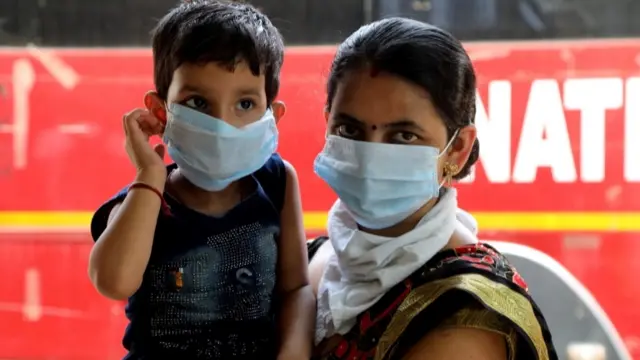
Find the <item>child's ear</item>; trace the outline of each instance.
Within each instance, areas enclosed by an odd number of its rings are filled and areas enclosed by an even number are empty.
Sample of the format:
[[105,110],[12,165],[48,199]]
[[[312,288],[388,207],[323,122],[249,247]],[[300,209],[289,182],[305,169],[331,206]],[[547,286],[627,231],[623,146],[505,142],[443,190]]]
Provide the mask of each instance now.
[[286,111],[286,107],[283,101],[276,101],[272,103],[271,108],[272,111],[274,115],[277,124],[279,122],[281,118],[285,115]]
[[153,114],[157,119],[164,123],[167,121],[167,116],[165,106],[165,102],[158,96],[157,92],[153,91],[148,91],[144,97],[144,104],[147,110]]

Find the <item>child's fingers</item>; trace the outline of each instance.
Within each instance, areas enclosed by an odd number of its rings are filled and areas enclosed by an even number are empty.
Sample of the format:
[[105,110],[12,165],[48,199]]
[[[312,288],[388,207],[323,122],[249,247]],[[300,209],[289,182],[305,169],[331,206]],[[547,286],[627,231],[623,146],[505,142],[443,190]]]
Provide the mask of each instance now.
[[163,144],[156,144],[154,147],[154,151],[159,155],[161,159],[164,159],[165,154],[165,150],[166,150]]
[[153,129],[149,123],[142,121],[137,122],[139,123],[140,128],[144,134],[148,137],[154,135]]
[[125,133],[128,139],[135,142],[140,141],[144,141],[148,139],[148,137],[142,129],[140,119],[144,114],[147,111],[143,109],[137,109],[132,111],[125,115],[123,121],[124,123]]
[[147,113],[141,114],[138,118],[138,122],[142,131],[149,136],[158,135],[162,133],[164,127],[162,123],[155,116],[148,112]]
[[124,115],[122,120],[123,128],[124,132],[127,137],[130,133],[130,129],[133,120],[146,110],[138,108],[133,110],[129,112]]
[[162,122],[158,122],[153,128],[153,133],[157,135],[161,134],[164,132],[165,126]]

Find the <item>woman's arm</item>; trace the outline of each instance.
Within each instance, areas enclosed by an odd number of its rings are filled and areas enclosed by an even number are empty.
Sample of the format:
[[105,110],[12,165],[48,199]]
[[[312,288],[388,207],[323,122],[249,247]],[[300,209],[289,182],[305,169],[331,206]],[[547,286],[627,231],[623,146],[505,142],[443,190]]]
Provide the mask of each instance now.
[[335,252],[330,241],[328,240],[322,244],[316,252],[309,264],[309,274],[310,282],[314,295],[317,299],[319,287],[325,269],[330,258]]
[[285,162],[286,176],[286,187],[284,203],[281,215],[281,231],[279,247],[278,274],[279,289],[282,295],[282,304],[280,320],[280,332],[281,338],[279,360],[290,359],[309,359],[312,351],[316,308],[315,298],[309,283],[306,240],[303,222],[303,215],[298,180],[295,170],[289,163]]
[[410,351],[404,358],[404,360],[507,360],[507,344],[503,335],[486,330],[461,327],[459,328],[450,328],[436,329],[430,332],[421,339]]

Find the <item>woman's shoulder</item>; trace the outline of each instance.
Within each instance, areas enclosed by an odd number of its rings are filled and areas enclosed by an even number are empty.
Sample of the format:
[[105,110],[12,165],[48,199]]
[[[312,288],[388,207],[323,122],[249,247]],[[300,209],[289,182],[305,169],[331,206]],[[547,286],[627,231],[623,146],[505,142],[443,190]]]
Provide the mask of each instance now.
[[307,241],[307,247],[309,262],[308,273],[309,271],[309,278],[314,294],[317,294],[318,287],[328,261],[333,253],[333,248],[327,236],[321,236]]
[[502,334],[492,329],[488,330],[482,327],[470,326],[457,326],[453,327],[439,327],[424,336],[405,354],[400,357],[396,354],[390,359],[417,360],[444,359],[453,360],[473,359],[478,360],[512,360],[516,359],[515,351],[511,346],[509,342],[511,338],[507,338]]
[[400,351],[409,351],[425,337],[433,332],[454,327],[461,328],[470,328],[492,332],[503,336],[508,345],[509,357],[513,358],[516,351],[515,347],[522,339],[527,346],[517,349],[518,358],[528,358],[549,359],[554,357],[555,353],[545,321],[529,295],[527,285],[517,271],[509,262],[507,258],[489,244],[479,242],[447,249],[439,253],[410,278],[413,285],[411,290],[397,308],[380,340],[377,351],[383,354]]
[[[527,285],[506,257],[489,244],[478,242],[453,247],[443,250],[403,282],[392,289],[367,312],[366,319],[379,319],[376,351],[379,358],[394,358],[401,353],[405,354],[433,334],[452,328],[466,328],[498,334],[506,341],[510,359],[516,352],[515,346],[523,336],[526,343],[534,345],[529,348],[518,349],[518,355],[528,353],[537,355],[539,359],[549,359],[554,352],[545,322],[528,294]],[[308,242],[310,258],[309,272],[312,284],[316,289],[328,260],[334,252],[327,237],[319,237]]]
[[428,268],[424,281],[435,280],[442,276],[464,274],[474,274],[486,277],[491,280],[505,285],[519,293],[528,293],[528,286],[515,267],[509,261],[505,256],[488,243],[482,242],[476,242],[457,246],[448,248],[440,252],[427,262],[423,268]]

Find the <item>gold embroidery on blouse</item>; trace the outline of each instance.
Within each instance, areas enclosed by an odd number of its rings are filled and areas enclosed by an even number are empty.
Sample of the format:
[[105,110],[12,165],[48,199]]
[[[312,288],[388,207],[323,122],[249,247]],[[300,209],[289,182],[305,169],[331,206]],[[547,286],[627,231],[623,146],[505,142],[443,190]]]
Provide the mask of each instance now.
[[400,305],[387,328],[378,343],[374,360],[381,360],[386,359],[389,352],[413,319],[441,296],[447,292],[455,289],[464,291],[474,295],[479,300],[481,304],[505,317],[520,328],[529,338],[535,349],[538,360],[549,360],[548,353],[540,325],[534,313],[532,305],[526,297],[512,290],[505,285],[490,280],[480,274],[462,274],[439,280],[433,281],[415,288]]

